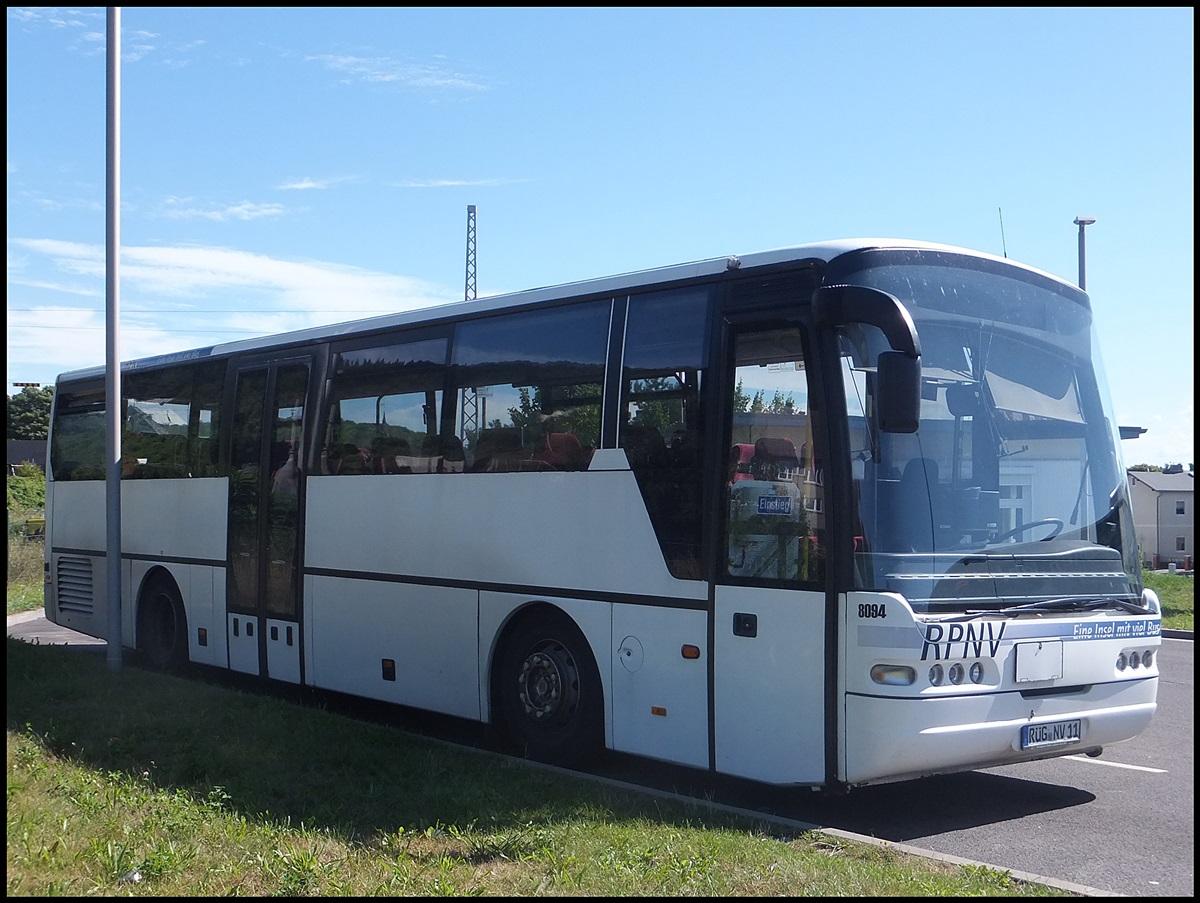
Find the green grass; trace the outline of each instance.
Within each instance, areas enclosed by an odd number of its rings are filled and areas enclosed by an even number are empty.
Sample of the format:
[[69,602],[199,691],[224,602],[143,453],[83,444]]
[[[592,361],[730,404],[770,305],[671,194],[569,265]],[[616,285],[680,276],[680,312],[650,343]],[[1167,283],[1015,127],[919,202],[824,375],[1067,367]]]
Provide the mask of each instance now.
[[1145,572],[1145,585],[1158,595],[1163,611],[1162,628],[1194,631],[1194,577],[1189,575],[1149,572]]
[[724,896],[1062,896],[1057,890],[1022,883],[994,869],[955,866],[814,832],[797,833],[682,802],[655,798],[344,717],[315,706],[126,666],[114,671],[101,656],[27,643],[8,641],[7,808],[7,892],[19,896],[82,895]]
[[18,612],[42,609],[44,602],[44,583],[43,568],[44,546],[42,540],[26,539],[20,534],[8,538],[7,614]]

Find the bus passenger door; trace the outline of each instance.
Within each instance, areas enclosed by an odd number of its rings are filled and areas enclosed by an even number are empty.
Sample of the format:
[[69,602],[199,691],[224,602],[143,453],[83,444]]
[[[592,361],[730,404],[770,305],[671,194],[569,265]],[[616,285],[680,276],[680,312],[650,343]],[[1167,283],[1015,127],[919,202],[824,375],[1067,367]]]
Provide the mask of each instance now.
[[230,456],[229,553],[227,585],[227,634],[230,669],[298,684],[302,680],[298,565],[300,542],[304,417],[310,367],[308,362],[246,367],[238,372]]
[[825,781],[825,685],[824,496],[821,448],[812,422],[802,329],[795,323],[783,322],[730,327],[732,365],[721,385],[728,459],[720,488],[721,526],[717,541],[717,584],[714,589],[713,656],[714,765],[718,771],[767,782],[814,784]]

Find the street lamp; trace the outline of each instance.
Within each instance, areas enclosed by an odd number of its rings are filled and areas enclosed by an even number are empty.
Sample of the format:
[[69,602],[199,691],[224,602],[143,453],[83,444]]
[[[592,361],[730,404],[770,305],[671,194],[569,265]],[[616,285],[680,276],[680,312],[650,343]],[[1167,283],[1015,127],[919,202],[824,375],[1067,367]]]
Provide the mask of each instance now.
[[1088,217],[1080,216],[1075,218],[1074,223],[1079,227],[1078,240],[1078,257],[1079,279],[1078,283],[1081,290],[1086,291],[1086,254],[1085,227],[1096,222],[1095,217]]

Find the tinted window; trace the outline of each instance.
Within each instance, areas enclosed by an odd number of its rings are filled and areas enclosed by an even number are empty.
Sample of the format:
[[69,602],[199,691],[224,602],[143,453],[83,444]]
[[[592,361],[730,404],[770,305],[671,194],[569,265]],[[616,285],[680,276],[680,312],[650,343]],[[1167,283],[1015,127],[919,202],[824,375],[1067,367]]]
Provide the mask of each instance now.
[[456,472],[462,469],[462,456],[444,444],[440,422],[448,345],[446,337],[408,341],[400,341],[335,353],[327,418],[326,441],[322,457],[324,472],[342,474],[372,473],[393,474]]
[[210,362],[205,364],[125,374],[122,379],[124,414],[122,441],[122,478],[168,478],[217,475],[218,414],[223,385],[224,363]]
[[52,432],[50,470],[55,481],[87,480],[101,480],[105,478],[106,410],[105,386],[101,383],[87,388],[63,387],[56,392]]
[[466,469],[471,472],[586,470],[599,439],[602,390],[611,308],[608,300],[512,314],[464,323],[456,329],[453,354],[454,386],[459,404],[455,435],[464,444]]
[[627,452],[670,571],[677,577],[698,579],[704,576],[700,561],[702,485],[702,392],[712,289],[700,287],[630,297],[622,379],[622,417],[617,443]]
[[[220,401],[223,393],[225,363],[213,360],[205,363],[126,373],[122,375],[122,479],[218,476],[218,454]],[[84,390],[66,388],[56,400],[51,453],[51,466],[55,480],[105,479],[106,446],[106,390],[101,382]]]

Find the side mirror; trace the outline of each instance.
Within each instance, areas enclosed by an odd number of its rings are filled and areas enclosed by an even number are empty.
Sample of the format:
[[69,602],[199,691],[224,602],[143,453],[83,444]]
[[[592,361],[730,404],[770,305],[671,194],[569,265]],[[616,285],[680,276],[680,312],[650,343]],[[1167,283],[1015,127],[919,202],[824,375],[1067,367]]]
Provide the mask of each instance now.
[[878,358],[877,383],[878,420],[881,431],[891,433],[914,433],[918,429],[920,417],[920,383],[921,371],[919,359],[898,351],[881,352]]
[[912,433],[918,430],[920,412],[921,346],[911,315],[897,297],[879,289],[853,285],[822,286],[813,292],[814,325],[821,327],[860,323],[878,327],[882,332],[893,350],[879,354],[877,366],[877,411],[881,431],[893,433]]

